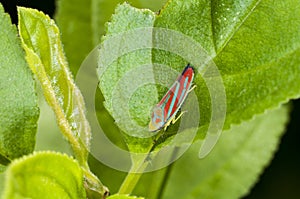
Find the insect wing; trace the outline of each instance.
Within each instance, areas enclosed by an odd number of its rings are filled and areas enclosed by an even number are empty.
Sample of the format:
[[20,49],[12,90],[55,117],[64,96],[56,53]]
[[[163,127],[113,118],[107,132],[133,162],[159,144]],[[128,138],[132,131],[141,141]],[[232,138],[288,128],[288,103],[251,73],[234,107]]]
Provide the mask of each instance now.
[[178,95],[176,98],[178,98],[178,101],[176,105],[176,108],[179,109],[182,105],[187,96],[189,91],[191,87],[194,76],[194,69],[190,66],[188,65],[182,73],[180,80],[180,87]]
[[163,109],[163,113],[165,122],[166,122],[172,118],[173,118],[175,114],[176,114],[183,103],[187,95],[192,83],[194,76],[194,70],[191,66],[187,65],[183,71],[178,77],[166,94],[159,103],[158,106],[159,106]]

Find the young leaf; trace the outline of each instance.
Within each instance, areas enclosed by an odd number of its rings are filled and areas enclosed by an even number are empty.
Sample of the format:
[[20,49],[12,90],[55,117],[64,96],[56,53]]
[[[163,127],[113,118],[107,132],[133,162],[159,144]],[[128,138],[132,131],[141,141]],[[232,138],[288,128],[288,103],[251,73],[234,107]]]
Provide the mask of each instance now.
[[83,173],[78,163],[66,155],[50,152],[41,152],[28,156],[26,156],[13,162],[8,168],[6,172],[5,189],[3,196],[4,199],[19,198],[42,198],[46,199],[69,198],[71,199],[76,198],[86,198],[83,182]]
[[33,77],[27,64],[26,64],[24,51],[21,47],[19,37],[18,39],[16,28],[11,23],[9,16],[5,14],[2,6],[0,3],[0,52],[0,114],[0,164],[6,164],[13,159],[32,152],[34,150],[38,116],[39,116],[39,111],[37,105],[37,99]]
[[269,111],[265,114],[257,117],[249,122],[243,123],[239,126],[233,126],[230,130],[223,133],[218,143],[210,155],[203,159],[198,159],[199,142],[194,144],[184,156],[173,166],[164,191],[163,198],[203,198],[226,199],[234,199],[240,198],[248,192],[250,188],[256,181],[264,168],[272,158],[273,154],[277,147],[288,120],[288,109],[286,105],[279,109]]
[[85,107],[82,95],[74,83],[65,58],[62,47],[59,30],[53,21],[47,16],[37,10],[19,7],[18,9],[19,19],[19,31],[23,46],[26,52],[26,58],[32,71],[37,77],[42,87],[45,98],[56,114],[58,124],[62,132],[71,144],[76,157],[82,166],[86,166],[86,162],[88,153],[88,149],[90,142],[90,128],[85,116]]
[[19,19],[19,30],[23,46],[26,52],[26,58],[32,71],[37,77],[41,84],[45,98],[54,111],[58,124],[62,132],[71,144],[75,156],[79,163],[83,168],[87,187],[85,188],[94,192],[96,192],[102,196],[106,195],[108,191],[102,184],[90,171],[87,162],[89,148],[91,136],[90,127],[85,115],[85,106],[83,98],[80,91],[74,83],[72,76],[68,68],[66,59],[64,55],[59,31],[53,20],[37,10],[19,7],[18,9]]

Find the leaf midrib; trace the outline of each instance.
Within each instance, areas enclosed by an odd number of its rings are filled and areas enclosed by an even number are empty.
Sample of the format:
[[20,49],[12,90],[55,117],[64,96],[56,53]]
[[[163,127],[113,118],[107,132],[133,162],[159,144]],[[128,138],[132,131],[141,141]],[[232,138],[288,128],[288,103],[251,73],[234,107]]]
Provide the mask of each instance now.
[[232,78],[235,76],[240,76],[245,74],[249,74],[249,76],[254,73],[261,71],[266,70],[269,68],[271,69],[273,66],[271,64],[278,61],[282,60],[290,55],[291,55],[296,52],[300,50],[300,44],[298,47],[289,51],[287,51],[280,56],[275,57],[267,62],[263,63],[260,65],[256,67],[251,68],[247,70],[239,71],[234,73],[226,74],[222,74],[222,77],[223,79]]
[[[248,18],[253,12],[261,2],[263,0],[258,0],[254,6],[253,5],[252,9],[249,9],[249,12],[244,14],[242,18],[243,18],[240,23],[236,23],[236,24],[232,30],[233,30],[228,36],[228,38],[224,38],[223,43],[219,49],[217,49],[215,34],[212,33],[214,49],[215,50],[215,54],[213,55],[211,55],[213,59],[219,55],[228,44],[231,40],[235,34],[240,28],[247,20]],[[211,12],[212,32],[214,29],[214,21],[216,21],[212,19],[214,18],[213,12],[214,14],[213,8],[211,3]]]

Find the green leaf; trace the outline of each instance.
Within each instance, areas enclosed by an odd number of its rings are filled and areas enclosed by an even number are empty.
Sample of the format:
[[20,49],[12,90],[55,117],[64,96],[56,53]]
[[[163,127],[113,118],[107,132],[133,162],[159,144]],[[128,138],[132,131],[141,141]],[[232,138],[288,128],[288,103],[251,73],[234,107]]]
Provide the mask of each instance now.
[[[243,19],[242,24],[235,28],[223,42],[219,41],[218,55],[215,59],[215,62],[221,71],[226,89],[227,97],[227,116],[225,126],[228,128],[230,124],[237,123],[252,118],[254,114],[262,113],[266,110],[277,107],[281,104],[295,98],[299,98],[300,63],[299,65],[300,43],[300,35],[297,33],[300,27],[300,19],[298,2],[293,0],[289,0],[281,4],[281,1],[260,1],[248,11],[247,18]],[[267,13],[273,13],[270,17]]]
[[14,161],[8,168],[6,172],[5,187],[6,185],[5,191],[3,195],[5,199],[18,198],[27,198],[38,199],[43,198],[47,199],[54,198],[52,199],[63,198],[86,198],[83,182],[83,173],[78,163],[74,159],[62,154],[51,152],[40,152]]
[[[267,0],[257,1],[226,1],[174,0],[169,2],[158,16],[148,10],[139,10],[124,4],[117,7],[116,12],[108,26],[102,48],[105,53],[99,60],[101,66],[98,71],[100,82],[99,86],[104,95],[106,108],[111,114],[120,128],[128,134],[135,136],[139,135],[136,128],[130,127],[131,123],[136,123],[146,129],[150,119],[150,109],[167,91],[167,87],[149,85],[147,79],[162,77],[169,80],[174,79],[171,74],[172,69],[180,73],[186,64],[190,62],[198,71],[194,82],[197,86],[195,90],[201,114],[198,136],[202,140],[212,119],[212,100],[224,102],[216,96],[211,97],[211,92],[216,91],[223,86],[214,82],[214,76],[207,79],[205,70],[211,65],[203,65],[204,61],[197,62],[196,56],[210,57],[215,63],[221,75],[226,92],[226,118],[224,129],[229,129],[232,124],[238,124],[266,111],[277,107],[291,99],[299,97],[300,85],[299,55],[300,51],[300,37],[298,33],[300,22],[298,1],[294,0],[276,2]],[[156,33],[135,37],[134,33],[146,27],[151,31],[153,26],[157,28],[166,28],[170,31],[176,31],[185,36],[180,39],[172,37],[168,34],[161,38]],[[148,150],[144,139],[137,140],[129,137],[127,141],[135,146]],[[140,84],[133,93],[128,93],[134,83],[142,79],[146,82]],[[201,46],[207,54],[203,56],[203,52],[195,51],[195,45],[186,45],[194,43]],[[164,71],[160,66],[163,64],[169,66],[169,73]],[[221,104],[214,110],[222,112],[225,106]],[[179,49],[163,48],[168,45]],[[139,69],[147,63],[149,68]],[[176,132],[172,126],[168,132]],[[207,82],[211,84],[210,88],[206,86]],[[128,104],[129,110],[124,109]],[[126,77],[132,75],[130,79]],[[129,98],[127,94],[132,94]]]
[[[118,82],[127,71],[134,71],[136,67],[151,62],[151,49],[142,49],[129,53],[122,57],[115,57],[119,54],[117,50],[113,56],[118,59],[108,67],[104,74],[102,74],[103,68],[99,68],[98,73],[100,82],[99,86],[104,96],[106,109],[110,112],[113,117],[117,114],[127,113],[128,109],[126,110],[127,105],[128,105],[124,98],[119,98],[119,96],[113,96],[114,91],[118,85],[126,85],[132,82]],[[104,41],[109,40],[111,37],[113,40],[113,35],[128,30],[132,30],[138,28],[152,27],[154,24],[155,15],[149,10],[140,10],[133,8],[127,4],[117,7],[116,12],[108,26],[107,34],[104,38]],[[152,85],[147,85],[144,90],[137,89],[138,92],[135,93],[130,102],[131,107],[133,107],[134,113],[139,122],[146,123],[140,119],[145,117],[145,112],[148,115],[149,104],[156,102],[152,99],[151,103],[148,102],[151,96],[156,93],[156,88]],[[127,121],[121,121],[115,118],[117,124],[128,128],[132,128],[126,124],[130,121],[129,117]],[[116,103],[121,102],[117,105],[123,109],[121,110],[113,110],[113,101],[115,97],[117,99]],[[150,140],[143,140],[145,146],[154,143]],[[118,43],[119,47],[123,46],[123,43]],[[123,91],[119,94],[125,93],[127,91]],[[131,62],[133,63],[129,65],[125,65]],[[143,76],[139,78],[143,81]],[[133,130],[131,133],[135,133]]]
[[250,188],[257,180],[263,170],[272,158],[275,151],[279,143],[281,136],[285,130],[285,126],[288,120],[288,107],[283,105],[280,109],[269,111],[265,114],[257,117],[249,122],[243,123],[239,126],[233,126],[232,129],[223,133],[218,143],[210,155],[203,159],[198,159],[199,142],[195,143],[189,150],[172,168],[164,192],[163,198],[180,198],[184,199],[197,198],[231,199],[240,198],[248,192]]
[[2,6],[0,3],[0,38],[1,42],[0,49],[0,110],[0,164],[6,164],[13,159],[32,152],[34,150],[38,116],[39,116],[39,110],[37,106],[37,99],[33,77],[25,60],[25,55],[23,50],[22,50],[15,26],[12,25],[9,16],[5,14]]
[[[60,0],[57,7],[58,9],[56,19],[62,33],[62,39],[72,72],[75,75],[83,60],[88,53],[99,44],[101,36],[104,34],[104,23],[106,23],[111,16],[115,7],[119,2],[123,2],[123,0],[106,1],[101,0],[87,1],[82,2],[80,1]],[[109,114],[103,106],[103,97],[101,93],[97,91],[96,96],[96,109],[98,120],[102,123],[101,128],[103,128],[104,132],[110,132],[107,136],[122,148],[126,148],[123,142],[119,139],[121,135],[120,134]],[[154,9],[157,9],[164,3],[160,0],[155,0],[150,2],[143,0],[134,0],[130,2],[139,7],[143,7],[148,6]],[[80,82],[91,82],[93,78],[97,83],[98,81],[94,75],[93,71],[97,65],[95,61],[95,67],[91,66],[84,75],[85,80],[82,80],[82,73],[76,77],[82,81]],[[95,111],[95,107],[91,107],[87,106],[89,114]],[[84,95],[86,86],[82,86],[79,81],[78,85],[81,89]],[[90,102],[86,101],[87,105],[94,104],[94,99]],[[87,90],[92,90],[88,86]],[[89,97],[84,97],[89,101]],[[92,122],[90,126],[94,126]],[[88,83],[82,83],[85,85]]]
[[73,78],[69,70],[60,39],[60,32],[52,19],[37,10],[19,7],[18,9],[19,19],[19,31],[23,46],[26,52],[26,58],[32,71],[37,77],[41,85],[46,100],[53,110],[56,116],[57,122],[60,129],[71,145],[75,156],[79,163],[84,170],[86,190],[92,190],[102,196],[106,195],[108,190],[102,184],[99,179],[90,172],[87,162],[88,154],[88,150],[90,145],[91,133],[90,127],[85,115],[85,106],[83,98],[80,91],[73,81]]
[[74,83],[72,76],[69,70],[60,39],[60,32],[52,19],[37,10],[19,7],[18,9],[19,19],[19,31],[22,41],[23,46],[26,52],[26,58],[32,71],[37,77],[40,83],[46,100],[55,112],[58,124],[62,132],[71,144],[74,152],[81,165],[85,166],[88,154],[87,150],[90,143],[90,128],[85,116],[85,107],[82,95]]
[[150,0],[152,1],[144,0],[138,0],[134,1],[129,1],[131,5],[138,7],[136,8],[141,8],[145,9],[143,8],[151,9],[153,11],[159,11],[163,6],[164,5],[165,5],[168,0]]
[[106,199],[143,199],[143,197],[138,197],[134,196],[124,195],[115,194],[115,195],[110,196]]

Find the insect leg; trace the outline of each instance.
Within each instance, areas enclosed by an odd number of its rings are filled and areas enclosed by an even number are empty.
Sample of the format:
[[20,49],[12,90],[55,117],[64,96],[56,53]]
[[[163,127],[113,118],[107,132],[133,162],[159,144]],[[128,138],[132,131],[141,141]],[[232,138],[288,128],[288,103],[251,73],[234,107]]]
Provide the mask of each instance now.
[[188,112],[186,111],[182,111],[178,117],[176,119],[175,117],[171,120],[172,124],[176,123],[182,116],[185,112]]
[[188,91],[188,94],[190,92],[197,87],[197,85],[193,85]]
[[168,127],[171,123],[173,124],[177,122],[182,116],[185,112],[188,112],[186,111],[182,111],[178,117],[176,118],[175,116],[166,123],[164,127],[164,131],[166,131]]
[[165,132],[170,124],[171,124],[172,120],[169,120],[164,126],[164,130]]

